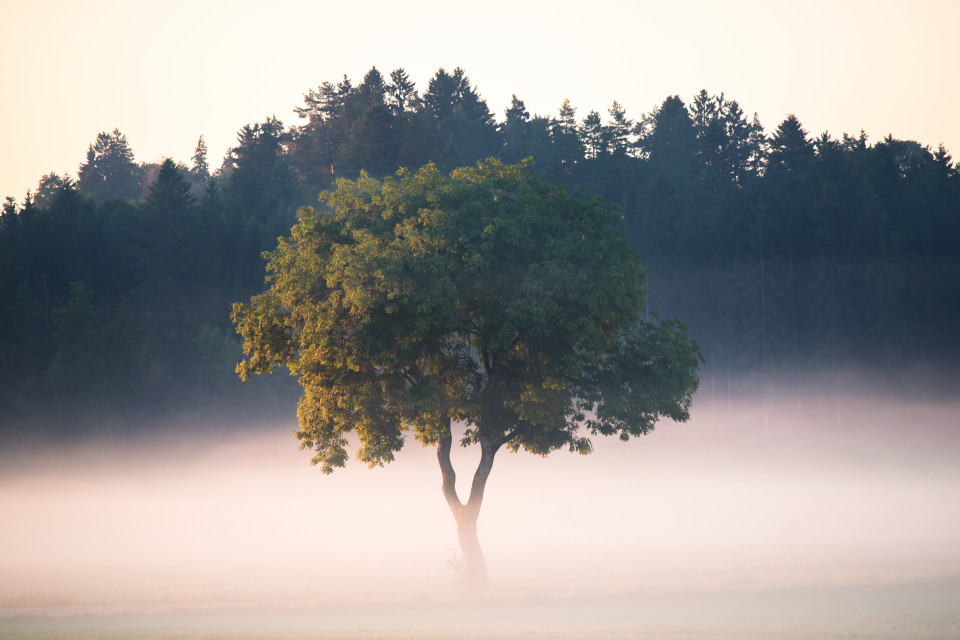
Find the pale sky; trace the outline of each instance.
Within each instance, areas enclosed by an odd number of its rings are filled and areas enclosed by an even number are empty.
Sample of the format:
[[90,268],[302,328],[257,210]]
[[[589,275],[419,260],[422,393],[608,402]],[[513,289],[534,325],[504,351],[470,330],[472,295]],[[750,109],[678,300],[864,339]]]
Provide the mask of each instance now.
[[299,122],[293,112],[309,89],[347,74],[356,83],[372,65],[384,72],[403,66],[421,91],[438,68],[463,67],[499,120],[515,92],[533,114],[554,115],[564,98],[570,99],[580,119],[594,108],[604,113],[616,99],[635,120],[674,93],[688,102],[701,89],[737,100],[748,114],[756,113],[769,133],[790,113],[795,113],[812,136],[827,130],[836,137],[865,130],[873,142],[889,134],[936,148],[941,142],[960,159],[960,2],[949,0],[724,1],[484,2],[270,2],[179,0],[152,2],[108,0],[8,0],[0,6],[0,150],[0,195],[21,199],[48,172],[75,174],[97,132],[119,128],[127,137],[139,162],[169,158],[188,163],[201,133],[208,144],[210,165],[217,167],[241,127],[275,115],[288,125]]

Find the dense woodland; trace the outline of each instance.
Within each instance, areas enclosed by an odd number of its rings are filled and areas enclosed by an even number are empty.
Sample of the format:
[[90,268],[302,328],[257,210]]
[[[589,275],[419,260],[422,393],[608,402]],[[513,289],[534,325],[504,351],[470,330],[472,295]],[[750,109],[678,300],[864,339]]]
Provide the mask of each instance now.
[[296,112],[301,121],[289,127],[274,117],[243,127],[220,166],[211,168],[202,136],[190,165],[138,163],[122,131],[99,133],[74,176],[48,174],[21,200],[6,198],[0,220],[0,424],[6,433],[65,421],[67,431],[119,430],[177,416],[256,420],[281,406],[292,415],[297,388],[287,376],[271,376],[241,385],[233,369],[242,355],[229,318],[230,305],[264,289],[264,252],[294,225],[296,211],[341,177],[354,178],[363,170],[378,177],[431,162],[446,171],[493,155],[511,163],[532,155],[537,173],[585,198],[598,197],[621,211],[625,231],[648,272],[650,312],[681,319],[703,344],[705,377],[723,381],[796,369],[904,371],[926,362],[953,371],[960,356],[960,172],[946,150],[889,137],[873,142],[864,135],[813,135],[791,114],[769,133],[734,100],[702,91],[688,100],[672,95],[648,113],[634,119],[615,101],[606,113],[580,113],[565,99],[554,116],[531,115],[516,95],[498,119],[462,70],[439,70],[420,91],[401,68],[386,77],[372,68],[356,86],[347,78],[309,90]]

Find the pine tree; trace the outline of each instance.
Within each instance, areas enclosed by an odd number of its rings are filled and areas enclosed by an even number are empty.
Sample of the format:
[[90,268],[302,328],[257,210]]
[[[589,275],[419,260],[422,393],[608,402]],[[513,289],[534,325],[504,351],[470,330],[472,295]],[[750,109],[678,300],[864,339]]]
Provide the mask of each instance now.
[[192,160],[193,162],[190,172],[190,176],[195,183],[201,185],[205,185],[210,176],[209,167],[207,161],[208,148],[202,135],[199,138]]
[[633,145],[630,137],[634,127],[633,121],[627,118],[625,110],[619,102],[614,101],[608,111],[611,119],[607,129],[608,144],[610,153],[616,156],[624,156],[630,153]]
[[113,199],[118,199],[131,201],[139,199],[141,192],[141,183],[143,172],[140,166],[135,162],[133,152],[124,134],[115,128],[111,133],[103,132],[99,133],[95,142],[89,146],[85,162],[78,168],[78,183],[81,190],[98,202],[103,202]]
[[502,156],[505,161],[511,163],[517,162],[528,155],[528,142],[530,119],[530,115],[523,102],[513,93],[510,106],[505,110],[505,119],[500,129],[504,142]]
[[399,68],[392,71],[390,75],[390,82],[386,84],[387,102],[390,107],[397,116],[404,113],[413,106],[417,99],[417,94],[414,83],[410,81],[409,77],[403,68]]

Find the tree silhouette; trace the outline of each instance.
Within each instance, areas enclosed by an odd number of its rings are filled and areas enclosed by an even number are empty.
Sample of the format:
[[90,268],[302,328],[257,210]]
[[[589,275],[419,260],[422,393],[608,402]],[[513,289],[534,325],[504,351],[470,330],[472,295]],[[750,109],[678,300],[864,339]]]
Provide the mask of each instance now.
[[134,160],[133,152],[125,136],[117,128],[110,133],[104,132],[99,133],[96,140],[88,149],[85,162],[78,168],[78,184],[81,190],[98,202],[102,202],[113,199],[119,199],[131,201],[140,198],[142,171]]

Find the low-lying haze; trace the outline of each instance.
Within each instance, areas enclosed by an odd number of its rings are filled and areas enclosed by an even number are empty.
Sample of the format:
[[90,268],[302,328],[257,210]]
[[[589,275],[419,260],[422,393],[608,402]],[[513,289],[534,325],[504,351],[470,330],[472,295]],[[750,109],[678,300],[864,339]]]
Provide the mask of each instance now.
[[[698,395],[689,424],[661,423],[652,435],[627,443],[597,439],[595,454],[586,457],[560,452],[546,458],[502,452],[496,461],[480,519],[480,534],[491,576],[493,598],[614,598],[618,603],[676,594],[781,593],[931,584],[960,576],[960,433],[957,402],[905,401],[857,393],[772,392],[729,397],[706,389]],[[440,476],[433,450],[410,443],[393,465],[371,471],[356,463],[327,477],[311,466],[291,434],[294,424],[273,424],[254,431],[202,436],[202,427],[132,440],[94,440],[77,447],[56,446],[5,454],[0,479],[0,612],[0,630],[16,615],[59,607],[305,602],[320,603],[421,603],[470,596],[456,590],[456,528],[440,492]],[[457,464],[461,486],[470,481],[470,450],[463,450]]]

